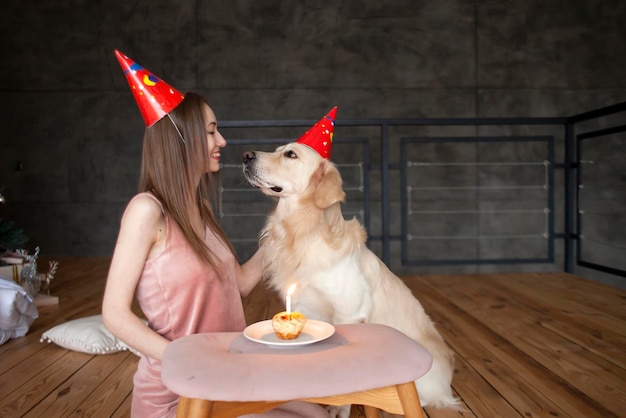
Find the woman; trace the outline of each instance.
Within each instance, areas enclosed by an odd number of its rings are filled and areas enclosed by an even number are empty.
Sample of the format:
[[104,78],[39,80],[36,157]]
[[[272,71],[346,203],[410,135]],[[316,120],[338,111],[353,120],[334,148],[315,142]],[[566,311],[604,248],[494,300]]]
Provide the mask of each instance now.
[[[116,336],[141,353],[133,384],[132,417],[171,417],[175,415],[178,396],[167,389],[161,379],[161,361],[165,347],[171,341],[186,335],[205,332],[242,331],[246,326],[241,297],[247,295],[262,277],[262,266],[257,254],[241,266],[236,259],[235,252],[213,214],[210,203],[212,191],[211,174],[219,171],[220,151],[227,143],[218,130],[216,116],[204,98],[192,92],[184,96],[116,51],[134,93],[137,89],[144,93],[135,96],[147,126],[144,137],[139,193],[131,199],[124,213],[105,288],[102,310],[104,325]],[[298,416],[297,411],[304,411],[311,416],[327,416],[320,406],[296,404],[287,405],[284,412],[275,411],[273,416]],[[147,324],[132,311],[134,296],[147,320]]]

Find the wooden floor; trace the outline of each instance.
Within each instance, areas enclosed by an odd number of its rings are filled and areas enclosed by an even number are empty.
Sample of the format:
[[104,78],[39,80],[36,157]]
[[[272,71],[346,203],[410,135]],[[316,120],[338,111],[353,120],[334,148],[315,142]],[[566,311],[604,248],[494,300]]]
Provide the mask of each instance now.
[[[498,274],[415,276],[404,279],[418,297],[457,356],[453,388],[464,403],[461,411],[428,409],[429,418],[472,417],[486,418],[543,417],[626,417],[626,292],[563,273],[525,273],[521,274]],[[40,343],[41,334],[52,326],[69,320],[99,313],[109,259],[60,259],[60,267],[52,285],[52,293],[60,297],[59,307],[40,308],[40,315],[26,337],[11,340],[0,346],[0,417],[128,417],[132,378],[138,357],[128,352],[96,356],[65,350],[53,344]],[[251,322],[268,318],[283,306],[260,286],[245,302],[247,320]]]

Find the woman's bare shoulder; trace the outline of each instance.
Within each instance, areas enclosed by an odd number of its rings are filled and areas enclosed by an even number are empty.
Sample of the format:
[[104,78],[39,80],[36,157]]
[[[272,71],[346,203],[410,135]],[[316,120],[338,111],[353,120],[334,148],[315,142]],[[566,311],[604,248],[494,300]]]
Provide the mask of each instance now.
[[124,214],[124,218],[143,219],[144,221],[160,219],[163,215],[163,210],[161,205],[155,197],[147,193],[141,193],[134,196],[130,201],[127,206]]

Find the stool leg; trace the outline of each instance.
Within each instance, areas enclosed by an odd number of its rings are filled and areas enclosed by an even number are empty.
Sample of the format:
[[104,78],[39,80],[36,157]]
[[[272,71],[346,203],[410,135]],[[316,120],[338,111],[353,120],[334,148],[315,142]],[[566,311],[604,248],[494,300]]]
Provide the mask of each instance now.
[[203,418],[210,417],[212,408],[212,402],[207,400],[195,399],[188,398],[181,396],[179,400],[176,417],[179,418]]
[[364,408],[365,418],[380,418],[380,412],[378,408],[368,405],[364,405]]
[[183,418],[188,416],[189,408],[189,398],[187,398],[180,396],[178,404],[176,417],[179,418]]
[[415,385],[415,382],[409,382],[404,384],[396,385],[396,389],[406,418],[425,418],[424,414]]
[[349,418],[361,418],[362,416],[362,414],[360,412],[361,407],[358,405],[353,405],[355,404],[351,405],[350,411]]
[[212,416],[212,412],[213,402],[211,401],[200,399],[193,399],[191,404],[189,410],[188,418],[207,418]]

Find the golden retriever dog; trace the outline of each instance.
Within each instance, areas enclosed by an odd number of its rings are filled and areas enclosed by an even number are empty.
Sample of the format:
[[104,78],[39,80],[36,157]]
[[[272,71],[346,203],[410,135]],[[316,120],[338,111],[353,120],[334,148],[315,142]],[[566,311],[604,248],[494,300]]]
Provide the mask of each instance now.
[[[273,152],[246,151],[243,156],[243,169],[246,180],[264,193],[277,199],[275,210],[269,216],[260,236],[260,245],[266,268],[266,276],[272,288],[284,298],[291,283],[297,282],[297,290],[292,296],[292,307],[310,318],[337,324],[360,323],[364,322],[383,324],[397,329],[422,344],[433,355],[433,364],[428,373],[415,382],[423,406],[454,407],[457,403],[450,386],[453,373],[453,352],[446,344],[419,302],[408,288],[366,245],[366,232],[357,219],[345,221],[340,204],[345,198],[340,174],[333,163],[323,158],[308,146],[294,142],[279,147]],[[347,416],[344,408],[343,412],[334,412],[341,417]]]

